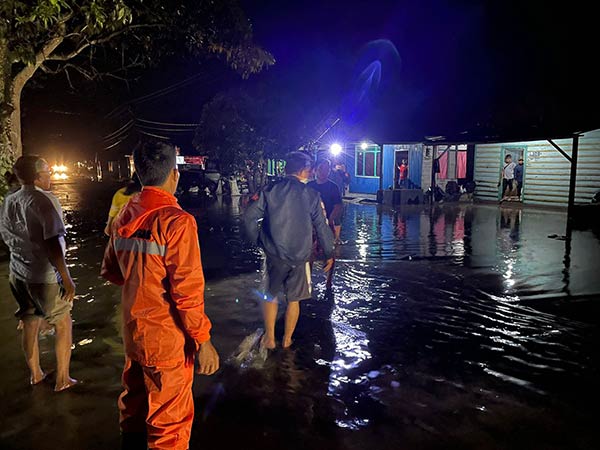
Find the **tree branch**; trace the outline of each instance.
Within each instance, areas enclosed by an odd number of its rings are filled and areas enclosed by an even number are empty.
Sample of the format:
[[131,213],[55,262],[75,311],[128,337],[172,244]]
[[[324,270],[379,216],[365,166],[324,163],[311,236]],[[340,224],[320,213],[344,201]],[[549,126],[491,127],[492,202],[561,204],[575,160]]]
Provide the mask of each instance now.
[[62,63],[55,69],[50,68],[45,64],[40,64],[40,69],[45,73],[55,75],[64,72],[67,78],[69,84],[72,89],[75,90],[68,69],[73,69],[87,80],[92,81],[105,77],[109,77],[124,82],[129,89],[129,80],[123,76],[116,75],[118,74],[134,68],[144,66],[137,58],[128,64],[121,67],[111,72],[102,72],[98,70],[93,66],[86,68],[82,66],[71,63]]
[[[76,49],[71,52],[66,54],[49,56],[46,60],[50,61],[67,61],[77,56],[91,46],[98,45],[108,42],[120,35],[126,32],[135,29],[144,28],[165,27],[161,24],[140,24],[138,25],[133,25],[125,27],[106,36],[97,38],[92,40],[81,40],[78,44]],[[75,35],[75,33],[71,33],[71,35]]]
[[34,62],[26,65],[14,78],[13,87],[14,85],[15,90],[20,90],[33,75],[38,68],[42,65],[47,58],[64,40],[64,23],[61,27],[60,33],[50,39],[35,56]]

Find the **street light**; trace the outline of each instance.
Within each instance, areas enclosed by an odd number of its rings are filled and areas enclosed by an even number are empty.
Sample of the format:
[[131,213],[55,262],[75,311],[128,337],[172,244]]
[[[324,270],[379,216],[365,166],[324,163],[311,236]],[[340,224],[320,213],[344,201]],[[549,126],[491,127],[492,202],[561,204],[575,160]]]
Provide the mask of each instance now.
[[366,142],[362,142],[360,146],[362,150],[366,150],[368,148],[368,144]]
[[330,152],[335,156],[339,155],[342,151],[342,146],[338,143],[333,143],[330,147]]

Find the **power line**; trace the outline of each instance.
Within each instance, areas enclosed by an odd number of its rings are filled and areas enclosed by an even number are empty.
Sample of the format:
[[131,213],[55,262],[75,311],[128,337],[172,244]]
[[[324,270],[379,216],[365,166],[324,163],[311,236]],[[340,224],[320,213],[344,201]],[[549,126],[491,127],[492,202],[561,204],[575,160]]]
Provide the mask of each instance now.
[[158,131],[171,132],[195,132],[195,129],[190,128],[186,129],[180,129],[168,128],[156,127],[139,124],[137,127]]
[[148,127],[143,127],[139,127],[147,130],[156,131],[158,131],[168,133],[187,133],[194,132],[196,131],[192,129],[184,130],[168,129],[164,128]]
[[162,136],[146,132],[142,130],[138,130],[139,133],[149,136],[166,140],[170,140],[170,138],[165,136]]
[[170,123],[154,121],[138,118],[138,121],[152,124],[170,126],[174,126],[183,127],[187,126],[192,127],[196,127],[200,125],[199,123]]
[[124,138],[106,147],[104,147],[104,150],[108,150],[118,145],[126,139],[127,138]]
[[109,118],[115,114],[121,109],[127,106],[132,105],[138,104],[160,97],[188,84],[203,76],[205,77],[209,75],[206,73],[200,73],[193,76],[171,85],[166,87],[128,101],[125,103],[115,108],[104,117]]
[[126,127],[131,127],[134,123],[134,119],[130,119],[127,123],[117,130],[103,137],[103,140],[110,140],[114,137],[118,135],[122,132],[125,131],[129,131],[124,129],[128,128]]

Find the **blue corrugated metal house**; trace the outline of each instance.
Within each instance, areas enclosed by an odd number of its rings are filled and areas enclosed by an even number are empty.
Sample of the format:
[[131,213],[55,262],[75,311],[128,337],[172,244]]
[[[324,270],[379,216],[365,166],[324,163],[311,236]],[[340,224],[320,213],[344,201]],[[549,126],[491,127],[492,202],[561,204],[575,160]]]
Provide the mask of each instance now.
[[398,167],[403,159],[407,161],[409,169],[406,186],[415,189],[422,189],[423,144],[417,143],[391,144],[379,145],[368,141],[349,143],[344,146],[346,166],[351,176],[350,187],[350,192],[357,193],[376,194],[378,190],[392,188],[398,185]]
[[[350,192],[355,193],[376,194],[379,189],[386,190],[400,187],[425,191],[430,188],[432,181],[432,169],[433,161],[438,158],[443,162],[441,172],[436,173],[435,178],[436,184],[444,189],[448,181],[455,181],[460,184],[473,178],[473,154],[474,146],[464,143],[434,143],[428,142],[420,143],[412,142],[380,145],[367,141],[346,144],[344,151],[346,166],[351,176],[350,187]],[[408,179],[402,184],[399,179],[399,167],[403,159],[408,165]]]

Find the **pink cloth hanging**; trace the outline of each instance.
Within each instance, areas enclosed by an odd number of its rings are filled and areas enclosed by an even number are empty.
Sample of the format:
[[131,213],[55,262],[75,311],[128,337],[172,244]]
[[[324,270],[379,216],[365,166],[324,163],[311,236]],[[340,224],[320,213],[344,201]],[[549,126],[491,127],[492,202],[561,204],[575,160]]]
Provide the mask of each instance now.
[[457,164],[457,178],[459,179],[468,177],[467,176],[467,152],[465,151],[460,151],[458,152],[457,153],[457,160],[456,158]]
[[448,166],[448,153],[447,151],[440,157],[439,158],[439,163],[440,171],[438,175],[439,180],[440,179],[445,179],[447,178]]

